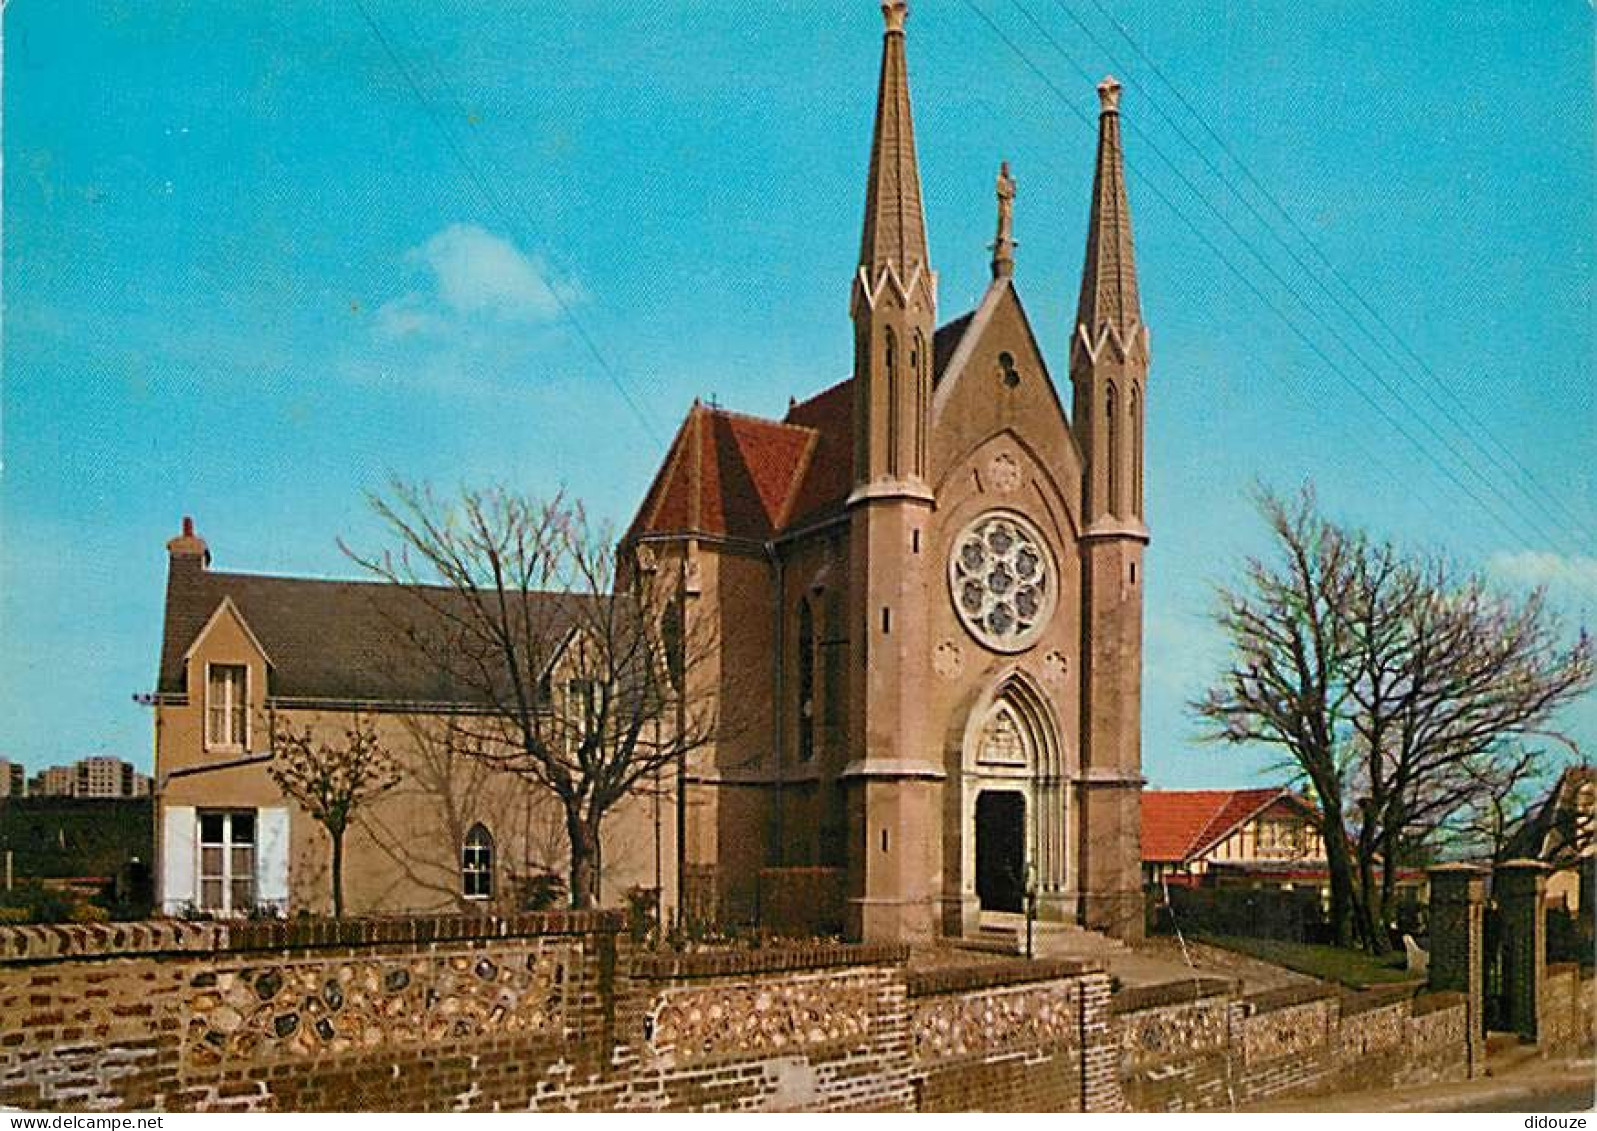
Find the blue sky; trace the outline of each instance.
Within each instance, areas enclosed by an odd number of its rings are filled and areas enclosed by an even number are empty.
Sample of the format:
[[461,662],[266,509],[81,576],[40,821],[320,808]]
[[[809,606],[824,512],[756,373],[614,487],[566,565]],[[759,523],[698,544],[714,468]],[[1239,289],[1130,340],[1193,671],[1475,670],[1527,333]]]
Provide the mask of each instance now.
[[[563,484],[624,524],[693,396],[768,415],[847,373],[847,290],[860,220],[881,23],[872,3],[493,5],[461,2],[80,4],[16,0],[4,7],[4,383],[0,390],[0,753],[36,766],[105,751],[149,765],[151,720],[129,697],[154,684],[167,539],[191,513],[222,569],[348,575],[334,539],[376,537],[361,496],[395,474],[444,486],[498,481],[541,493]],[[1193,0],[921,0],[910,18],[911,71],[929,226],[945,321],[969,307],[984,287],[996,163],[1007,157],[1017,178],[1018,284],[1062,384],[1092,166],[1093,78],[1121,77],[1143,298],[1155,345],[1149,402],[1146,772],[1155,785],[1252,784],[1266,756],[1198,745],[1183,705],[1222,658],[1206,620],[1212,586],[1262,541],[1246,495],[1255,478],[1286,487],[1312,476],[1332,513],[1489,571],[1506,586],[1547,581],[1572,627],[1597,613],[1594,498],[1592,9],[1578,2],[1215,4]],[[1228,185],[1238,185],[1311,268],[1331,262],[1344,283],[1301,269]],[[1248,169],[1241,171],[1106,17],[1106,10]],[[1597,744],[1597,710],[1588,699],[1564,720],[1582,742]],[[1312,250],[1253,185],[1281,202]]]

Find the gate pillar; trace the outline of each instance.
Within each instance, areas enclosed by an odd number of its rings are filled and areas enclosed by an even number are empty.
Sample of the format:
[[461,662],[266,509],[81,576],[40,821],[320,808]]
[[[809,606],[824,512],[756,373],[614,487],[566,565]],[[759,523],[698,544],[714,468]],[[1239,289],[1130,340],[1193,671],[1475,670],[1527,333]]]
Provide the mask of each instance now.
[[1432,990],[1461,992],[1466,996],[1466,1034],[1469,1076],[1474,1077],[1484,1069],[1484,933],[1486,870],[1469,864],[1455,863],[1429,868],[1429,985]]

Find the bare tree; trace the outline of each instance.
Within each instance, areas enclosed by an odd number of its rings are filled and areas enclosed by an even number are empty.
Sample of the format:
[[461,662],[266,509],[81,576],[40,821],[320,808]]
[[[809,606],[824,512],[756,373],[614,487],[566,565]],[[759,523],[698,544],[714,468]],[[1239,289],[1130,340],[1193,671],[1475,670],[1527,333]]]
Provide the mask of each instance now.
[[1362,545],[1319,517],[1312,493],[1306,491],[1292,504],[1263,492],[1259,504],[1282,552],[1279,564],[1249,557],[1244,570],[1244,587],[1219,590],[1218,624],[1230,639],[1235,654],[1230,668],[1192,707],[1211,726],[1205,737],[1214,741],[1267,744],[1283,748],[1298,777],[1309,786],[1320,816],[1320,830],[1327,854],[1331,897],[1330,916],[1337,943],[1345,946],[1353,940],[1356,895],[1345,811],[1350,749],[1345,672],[1351,647],[1345,613]]
[[[502,789],[501,776],[469,754],[474,740],[457,715],[403,713],[396,716],[406,738],[404,780],[395,793],[406,801],[403,818],[388,821],[375,812],[362,819],[362,827],[404,880],[464,913],[479,911],[481,906],[465,894],[458,852],[473,825],[483,820],[491,829],[502,830],[531,824],[524,790]],[[438,841],[455,848],[455,852],[438,852]],[[558,867],[564,868],[563,835]],[[425,823],[418,839],[418,818]]]
[[610,528],[591,524],[583,507],[561,495],[541,502],[500,489],[465,492],[444,501],[425,488],[395,483],[388,495],[369,499],[397,546],[375,554],[346,553],[373,577],[401,587],[413,597],[413,615],[396,627],[418,661],[437,673],[440,699],[457,705],[469,756],[550,793],[562,809],[569,852],[569,889],[574,907],[591,907],[597,899],[603,820],[625,798],[645,787],[655,772],[716,739],[719,731],[718,697],[692,693],[698,682],[686,675],[713,651],[699,625],[682,625],[672,593],[656,587],[647,573],[620,568]]
[[1541,591],[1521,601],[1494,594],[1478,576],[1460,575],[1442,557],[1420,558],[1324,520],[1309,489],[1290,503],[1263,492],[1260,506],[1275,535],[1285,565],[1247,564],[1245,592],[1223,591],[1219,621],[1237,653],[1232,669],[1194,706],[1216,740],[1268,742],[1285,748],[1319,803],[1332,885],[1332,915],[1339,943],[1355,939],[1376,953],[1385,950],[1399,873],[1405,864],[1427,853],[1481,809],[1547,769],[1539,748],[1522,742],[1533,737],[1572,745],[1552,726],[1559,710],[1592,686],[1593,652],[1586,634],[1566,648]]
[[400,776],[396,765],[381,745],[371,723],[357,714],[339,742],[316,738],[310,724],[297,731],[284,722],[274,724],[274,756],[268,772],[279,788],[325,828],[331,842],[331,880],[334,917],[343,916],[343,840],[351,821],[362,806],[396,786]]
[[1368,932],[1379,950],[1391,916],[1398,872],[1406,857],[1444,837],[1480,806],[1513,795],[1518,785],[1546,774],[1545,748],[1526,739],[1575,747],[1553,724],[1558,711],[1589,688],[1594,674],[1591,643],[1584,633],[1569,648],[1560,644],[1560,628],[1540,590],[1519,601],[1490,591],[1481,577],[1459,574],[1444,558],[1409,558],[1389,545],[1367,545],[1360,559],[1349,611],[1353,642],[1350,680],[1353,727],[1358,737],[1355,781],[1363,799],[1359,860]]
[[1494,867],[1514,855],[1516,845],[1532,814],[1535,781],[1520,769],[1524,766],[1540,764],[1547,760],[1541,752],[1514,750],[1505,752],[1505,771],[1484,779],[1452,821],[1437,833],[1443,851],[1453,856],[1487,861]]

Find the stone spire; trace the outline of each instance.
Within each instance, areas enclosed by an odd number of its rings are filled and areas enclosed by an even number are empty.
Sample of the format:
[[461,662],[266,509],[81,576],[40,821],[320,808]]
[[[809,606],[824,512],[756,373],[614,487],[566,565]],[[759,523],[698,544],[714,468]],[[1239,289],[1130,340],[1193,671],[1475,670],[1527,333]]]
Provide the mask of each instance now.
[[1008,162],[1002,161],[996,184],[997,212],[997,230],[995,240],[992,246],[993,255],[991,267],[994,278],[1012,276],[1014,268],[1014,250],[1017,245],[1013,237],[1013,207],[1016,190],[1015,180],[1010,173]]
[[1110,76],[1097,86],[1101,107],[1097,157],[1084,267],[1077,316],[1077,344],[1096,354],[1108,336],[1114,338],[1123,351],[1130,352],[1143,334],[1126,189],[1119,112],[1120,84]]
[[875,123],[868,176],[866,206],[859,261],[861,282],[865,287],[867,300],[874,304],[889,269],[896,275],[902,290],[909,291],[917,284],[917,275],[929,287],[929,257],[915,147],[908,81],[904,28],[908,12],[906,0],[886,0],[881,4],[885,28]]

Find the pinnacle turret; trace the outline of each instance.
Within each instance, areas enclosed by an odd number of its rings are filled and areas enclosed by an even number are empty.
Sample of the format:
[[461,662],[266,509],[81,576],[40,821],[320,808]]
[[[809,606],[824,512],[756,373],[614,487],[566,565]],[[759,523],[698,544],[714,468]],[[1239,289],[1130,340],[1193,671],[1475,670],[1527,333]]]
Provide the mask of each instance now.
[[1097,157],[1084,267],[1077,316],[1078,344],[1096,350],[1109,335],[1118,340],[1127,351],[1141,335],[1142,324],[1126,186],[1119,111],[1121,85],[1110,76],[1097,86],[1101,105]]
[[885,27],[875,122],[870,161],[859,265],[867,299],[875,302],[886,272],[892,271],[905,291],[915,288],[918,277],[930,290],[930,266],[910,102],[904,29],[908,11],[905,0],[887,0],[882,5]]

